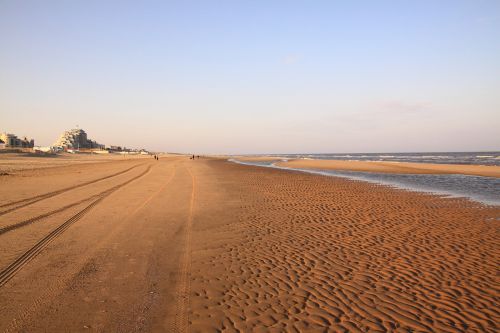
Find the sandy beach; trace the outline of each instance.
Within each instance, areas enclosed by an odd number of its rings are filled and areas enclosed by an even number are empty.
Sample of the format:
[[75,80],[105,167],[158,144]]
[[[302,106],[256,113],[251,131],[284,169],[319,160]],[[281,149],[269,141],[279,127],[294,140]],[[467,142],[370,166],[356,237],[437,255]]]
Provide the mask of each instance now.
[[74,167],[79,168],[79,165],[84,164],[92,164],[114,162],[139,159],[150,159],[151,157],[147,155],[143,155],[99,154],[72,154],[68,153],[39,155],[34,153],[0,153],[0,174],[14,174],[23,171],[27,171],[42,172],[42,169],[58,167]]
[[[383,161],[385,162],[371,161],[355,161],[333,160],[316,160],[296,159],[298,160],[280,161],[278,160],[275,164],[282,167],[312,169],[321,170],[342,170],[387,173],[414,174],[458,174],[482,176],[500,178],[500,166],[469,165],[457,164],[441,164],[419,163],[397,162]],[[248,159],[237,159],[243,161],[260,161],[259,160]],[[266,159],[266,161],[272,161],[272,159]]]
[[[499,286],[498,282],[500,209],[467,200],[406,191],[364,182],[282,170],[235,164],[221,159],[177,157],[124,159],[104,158],[84,164],[70,158],[59,164],[48,159],[33,159],[29,168],[13,167],[16,161],[0,156],[0,165],[10,170],[0,177],[0,332],[386,332],[497,332],[500,319],[498,307]],[[453,172],[447,166],[410,166],[388,163],[366,163],[382,170],[407,170],[413,168],[426,172]],[[498,177],[498,169],[480,169],[469,171]],[[300,167],[292,161],[287,166]]]

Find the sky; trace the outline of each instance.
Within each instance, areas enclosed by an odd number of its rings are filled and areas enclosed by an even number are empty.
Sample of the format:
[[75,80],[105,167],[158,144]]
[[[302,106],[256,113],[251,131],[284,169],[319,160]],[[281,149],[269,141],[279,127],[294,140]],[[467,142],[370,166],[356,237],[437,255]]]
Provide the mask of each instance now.
[[206,154],[405,152],[500,150],[500,1],[496,0],[292,1],[165,1],[58,1],[0,0],[0,130],[34,138],[37,145],[51,145],[64,130],[78,126],[100,143],[161,151]]

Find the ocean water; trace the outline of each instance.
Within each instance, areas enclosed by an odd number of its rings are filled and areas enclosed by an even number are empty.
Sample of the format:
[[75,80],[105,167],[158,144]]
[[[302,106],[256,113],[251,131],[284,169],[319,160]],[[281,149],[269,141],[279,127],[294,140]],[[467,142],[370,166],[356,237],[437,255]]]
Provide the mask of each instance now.
[[427,163],[450,164],[492,165],[500,166],[500,152],[496,151],[490,152],[444,152],[422,153],[373,153],[333,154],[291,154],[269,155],[272,156],[277,156],[281,158],[296,159],[304,158],[317,159],[355,160],[360,161],[384,161],[407,162]]
[[[453,197],[463,197],[488,205],[500,205],[500,179],[491,177],[474,176],[454,174],[438,174],[434,175],[424,174],[394,174],[367,172],[327,170],[315,170],[288,168],[275,166],[273,161],[265,162],[242,162],[229,160],[237,163],[258,166],[275,168],[287,170],[293,170],[322,175],[342,177],[350,179],[365,181],[408,190],[435,194]],[[282,159],[292,158],[288,155]]]

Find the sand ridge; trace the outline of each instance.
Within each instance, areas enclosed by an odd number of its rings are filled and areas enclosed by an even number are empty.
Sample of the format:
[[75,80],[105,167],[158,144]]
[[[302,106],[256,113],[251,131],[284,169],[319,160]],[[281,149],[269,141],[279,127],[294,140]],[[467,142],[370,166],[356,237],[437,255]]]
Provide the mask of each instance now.
[[473,175],[500,178],[500,166],[469,165],[449,164],[413,163],[406,162],[374,161],[355,161],[333,160],[294,159],[296,160],[280,161],[278,160],[275,164],[278,166],[293,168],[299,168],[323,170],[343,170],[386,173],[421,174],[456,174]]

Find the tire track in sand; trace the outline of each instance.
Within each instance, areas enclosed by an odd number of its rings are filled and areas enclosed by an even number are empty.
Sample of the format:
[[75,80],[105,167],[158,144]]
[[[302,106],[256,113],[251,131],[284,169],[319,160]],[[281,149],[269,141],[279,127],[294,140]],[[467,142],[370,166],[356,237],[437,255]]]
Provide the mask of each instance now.
[[[67,281],[58,279],[52,281],[53,283],[49,285],[39,297],[34,299],[31,305],[29,306],[16,317],[12,318],[10,325],[4,330],[4,333],[19,332],[23,326],[23,323],[33,316],[40,307],[44,306],[46,300],[51,298],[53,295],[57,294],[57,290],[59,290],[66,285]],[[176,172],[176,166],[174,165],[172,174],[170,176],[162,186],[160,190],[159,190],[143,201],[127,218],[131,219],[135,218],[135,214],[146,207],[149,202],[157,195],[168,186],[174,177]],[[113,236],[117,234],[117,229],[113,229],[111,232],[106,234],[98,245],[94,250],[101,247],[104,244],[109,243]],[[87,253],[81,258],[81,263],[86,263],[93,256],[95,252]]]
[[155,192],[139,206],[133,211],[131,215],[133,216],[139,211],[145,207],[149,202],[166,188],[166,186],[170,184],[176,173],[176,168],[174,164],[174,168],[173,171],[171,175],[167,180],[162,186],[160,189]]
[[[0,235],[34,223],[58,213],[62,212],[68,209],[81,204],[88,201],[98,198],[106,193],[110,191],[110,189],[108,189],[96,194],[83,199],[64,206],[55,210],[25,220],[2,227],[0,227]],[[145,206],[158,194],[166,187],[171,180],[175,174],[175,167],[174,172],[164,185],[156,192],[149,197],[146,201],[133,212],[134,215],[136,213]],[[111,189],[115,189],[112,186]],[[125,170],[127,171],[131,169]]]
[[40,253],[50,242],[56,238],[72,225],[79,220],[90,211],[90,210],[104,199],[119,189],[149,173],[151,169],[151,164],[141,173],[124,182],[109,189],[104,192],[94,201],[81,210],[76,214],[54,229],[23,254],[15,260],[8,266],[0,272],[0,288],[4,285],[20,270],[30,261]]
[[0,235],[34,223],[56,214],[83,203],[99,197],[105,192],[109,191],[107,190],[102,192],[72,203],[51,211],[25,220],[1,227],[0,228]]
[[[144,164],[139,164],[123,170],[106,176],[68,187],[54,191],[42,194],[29,198],[19,200],[7,203],[0,205],[0,208],[9,207],[7,209],[0,212],[0,216],[1,216],[24,207],[31,205],[35,203],[52,197],[77,188],[83,187],[87,185],[93,184],[100,181],[115,177],[125,173]],[[12,207],[9,206],[16,206]]]
[[181,255],[179,267],[180,275],[175,295],[176,301],[176,311],[174,320],[171,331],[174,332],[189,332],[189,305],[190,283],[190,278],[192,242],[192,233],[193,211],[196,192],[196,179],[188,167],[187,169],[192,181],[192,187],[189,210],[186,227],[185,235],[184,248]]

